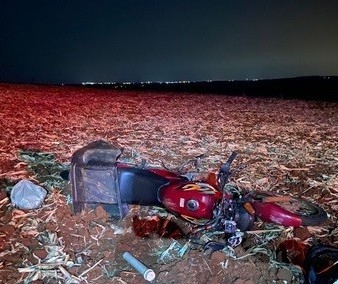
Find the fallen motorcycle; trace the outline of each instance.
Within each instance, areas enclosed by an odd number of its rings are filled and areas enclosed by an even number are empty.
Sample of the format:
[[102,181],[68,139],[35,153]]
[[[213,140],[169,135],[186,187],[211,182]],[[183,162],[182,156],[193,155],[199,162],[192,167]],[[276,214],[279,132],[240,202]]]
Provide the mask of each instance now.
[[75,152],[73,156],[69,176],[72,187],[72,198],[74,213],[79,212],[86,208],[94,208],[100,205],[113,217],[122,218],[128,210],[128,205],[132,204],[162,206],[170,212],[186,220],[195,225],[191,234],[196,234],[202,231],[220,231],[229,236],[227,245],[236,246],[241,242],[236,233],[250,230],[257,218],[265,222],[294,227],[319,225],[327,220],[327,214],[321,207],[306,200],[298,197],[278,195],[270,192],[248,191],[242,192],[229,184],[230,167],[237,154],[233,152],[229,158],[220,168],[217,174],[210,174],[199,179],[197,175],[185,175],[163,168],[156,168],[148,167],[144,164],[140,166],[119,162],[120,150],[103,141],[96,141]]

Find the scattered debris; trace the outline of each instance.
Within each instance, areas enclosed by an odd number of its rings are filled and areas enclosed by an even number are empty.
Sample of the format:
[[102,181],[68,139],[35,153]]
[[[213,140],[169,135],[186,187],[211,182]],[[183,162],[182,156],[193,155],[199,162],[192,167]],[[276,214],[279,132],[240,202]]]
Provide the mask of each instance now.
[[17,183],[13,188],[10,195],[11,201],[13,205],[21,209],[35,209],[41,206],[43,203],[47,193],[47,191],[42,187],[33,183],[33,182],[24,179]]
[[58,238],[56,233],[51,233],[46,231],[38,236],[38,238],[45,248],[47,252],[47,256],[42,259],[33,253],[33,256],[38,260],[37,264],[32,265],[17,269],[21,273],[28,273],[23,282],[26,283],[30,283],[37,280],[43,280],[50,281],[51,279],[56,280],[63,280],[66,284],[76,283],[80,283],[83,279],[82,277],[85,273],[82,274],[78,277],[70,274],[66,269],[78,265],[70,260],[68,255],[63,251],[64,247],[60,238]]
[[43,152],[30,150],[22,150],[18,152],[18,157],[21,162],[15,166],[21,166],[26,165],[29,172],[35,180],[39,181],[40,185],[47,189],[48,191],[52,190],[56,188],[63,189],[66,183],[64,179],[59,174],[68,167],[68,166],[59,162],[56,158],[54,153]]
[[160,253],[160,255],[157,261],[159,263],[163,263],[170,262],[176,259],[181,258],[189,251],[189,247],[190,241],[186,242],[183,246],[178,242],[179,241],[173,240],[169,247]]

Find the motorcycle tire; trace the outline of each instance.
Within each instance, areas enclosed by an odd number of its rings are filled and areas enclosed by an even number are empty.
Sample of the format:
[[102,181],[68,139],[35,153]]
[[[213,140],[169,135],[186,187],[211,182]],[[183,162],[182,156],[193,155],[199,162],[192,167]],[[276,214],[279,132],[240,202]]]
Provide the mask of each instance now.
[[302,202],[307,205],[308,208],[312,208],[312,212],[314,212],[310,214],[306,214],[302,215],[301,213],[298,213],[302,221],[302,225],[305,226],[316,226],[321,224],[325,222],[328,218],[328,216],[326,212],[319,206],[315,204],[309,202],[303,199],[298,198],[294,198],[300,202]]
[[303,226],[317,226],[323,224],[328,218],[327,213],[319,206],[311,202],[301,198],[297,197],[290,197],[290,200],[286,202],[264,202],[264,197],[270,197],[275,195],[269,193],[261,192],[256,192],[253,196],[254,200],[253,205],[257,212],[256,213],[258,217],[265,221],[272,222],[286,226],[292,226],[296,227]]

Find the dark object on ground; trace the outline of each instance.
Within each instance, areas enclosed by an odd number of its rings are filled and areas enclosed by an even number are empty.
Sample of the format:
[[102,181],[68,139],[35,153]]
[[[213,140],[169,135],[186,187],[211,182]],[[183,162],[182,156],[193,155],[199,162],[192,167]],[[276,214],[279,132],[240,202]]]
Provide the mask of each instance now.
[[321,245],[317,245],[310,248],[305,259],[306,283],[313,284],[332,284],[338,282],[338,248],[330,246]]

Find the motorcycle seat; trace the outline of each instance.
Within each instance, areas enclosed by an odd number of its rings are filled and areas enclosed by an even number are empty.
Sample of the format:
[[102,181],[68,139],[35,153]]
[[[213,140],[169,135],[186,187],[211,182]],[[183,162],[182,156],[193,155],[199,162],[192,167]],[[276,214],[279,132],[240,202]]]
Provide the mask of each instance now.
[[167,179],[153,173],[144,169],[138,168],[131,168],[127,167],[125,168],[118,168],[118,182],[119,186],[120,198],[122,203],[144,205],[163,206],[158,197],[158,193],[160,188],[170,182]]

